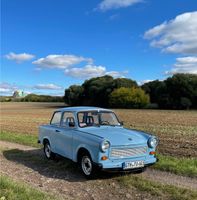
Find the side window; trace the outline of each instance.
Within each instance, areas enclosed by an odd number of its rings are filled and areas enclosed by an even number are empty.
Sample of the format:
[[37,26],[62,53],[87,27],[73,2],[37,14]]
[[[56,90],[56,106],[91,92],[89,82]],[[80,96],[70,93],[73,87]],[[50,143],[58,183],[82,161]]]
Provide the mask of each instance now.
[[55,112],[55,115],[54,113],[53,117],[51,121],[51,125],[54,125],[59,126],[60,125],[61,117],[61,112]]
[[64,112],[63,115],[61,126],[66,127],[71,127],[69,128],[75,127],[75,121],[74,114],[71,112]]

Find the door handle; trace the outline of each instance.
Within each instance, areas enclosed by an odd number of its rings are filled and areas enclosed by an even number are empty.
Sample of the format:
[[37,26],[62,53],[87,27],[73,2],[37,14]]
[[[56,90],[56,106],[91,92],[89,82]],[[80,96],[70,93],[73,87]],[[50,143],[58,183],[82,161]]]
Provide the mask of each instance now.
[[60,130],[55,130],[56,132],[60,132]]

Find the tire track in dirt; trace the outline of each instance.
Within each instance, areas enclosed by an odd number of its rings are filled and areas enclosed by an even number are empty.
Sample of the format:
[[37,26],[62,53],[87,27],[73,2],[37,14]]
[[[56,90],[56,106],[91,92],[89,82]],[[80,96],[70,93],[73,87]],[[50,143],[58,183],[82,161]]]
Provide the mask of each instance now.
[[[57,195],[61,199],[80,199],[84,200],[95,199],[101,200],[108,199],[129,199],[132,195],[132,199],[160,199],[146,192],[139,192],[135,187],[128,188],[121,186],[117,182],[114,177],[108,177],[104,179],[100,179],[92,180],[87,181],[76,169],[72,170],[52,170],[47,167],[40,166],[35,163],[31,164],[29,162],[22,159],[19,161],[10,158],[1,153],[0,156],[0,173],[8,176],[16,180],[20,180],[38,189],[42,190],[51,194]],[[135,176],[141,176],[150,180],[164,184],[168,184],[173,185],[184,188],[196,190],[197,186],[197,180],[192,178],[180,176],[166,172],[163,172],[151,169],[148,169],[145,173]],[[25,159],[31,159],[31,155],[42,160],[44,160],[42,150],[36,148],[18,144],[2,141],[0,141],[0,149],[7,149],[7,152],[16,149],[26,152],[30,152]]]

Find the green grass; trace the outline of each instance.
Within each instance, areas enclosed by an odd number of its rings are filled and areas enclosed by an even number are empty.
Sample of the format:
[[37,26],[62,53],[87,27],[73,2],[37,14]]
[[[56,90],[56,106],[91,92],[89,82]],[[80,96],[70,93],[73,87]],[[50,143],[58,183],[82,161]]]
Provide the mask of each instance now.
[[0,140],[12,142],[21,144],[35,147],[39,147],[41,146],[37,143],[38,137],[37,135],[28,134],[20,133],[14,133],[5,131],[1,131],[0,136]]
[[147,192],[155,196],[160,197],[157,199],[163,199],[182,200],[192,200],[197,199],[197,192],[195,191],[190,190],[176,187],[172,185],[165,185],[151,181],[148,180],[140,177],[134,176],[124,176],[122,177],[117,178],[117,179],[120,184],[125,187],[130,187],[132,186],[136,188],[140,191]]
[[19,182],[16,182],[5,176],[1,175],[0,178],[0,200],[52,200],[57,199],[55,196],[55,198],[48,194],[32,188]]
[[159,162],[154,165],[153,168],[160,170],[165,171],[171,172],[176,174],[181,175],[193,177],[197,177],[197,159],[195,158],[179,158],[170,156],[158,155],[159,161]]

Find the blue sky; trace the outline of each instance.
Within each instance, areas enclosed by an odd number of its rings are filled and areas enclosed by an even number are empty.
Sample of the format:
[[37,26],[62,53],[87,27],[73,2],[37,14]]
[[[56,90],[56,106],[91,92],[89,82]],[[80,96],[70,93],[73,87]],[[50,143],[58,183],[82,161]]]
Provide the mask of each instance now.
[[197,73],[197,4],[196,0],[159,0],[161,1],[152,0],[71,0],[1,0],[1,72],[0,89],[1,95],[7,95],[18,89],[39,94],[64,95],[64,89],[68,87],[72,84],[80,84],[86,79],[96,76],[101,76],[107,74],[117,77],[125,77],[133,79],[141,83],[151,80],[160,79],[164,79],[176,73]]

